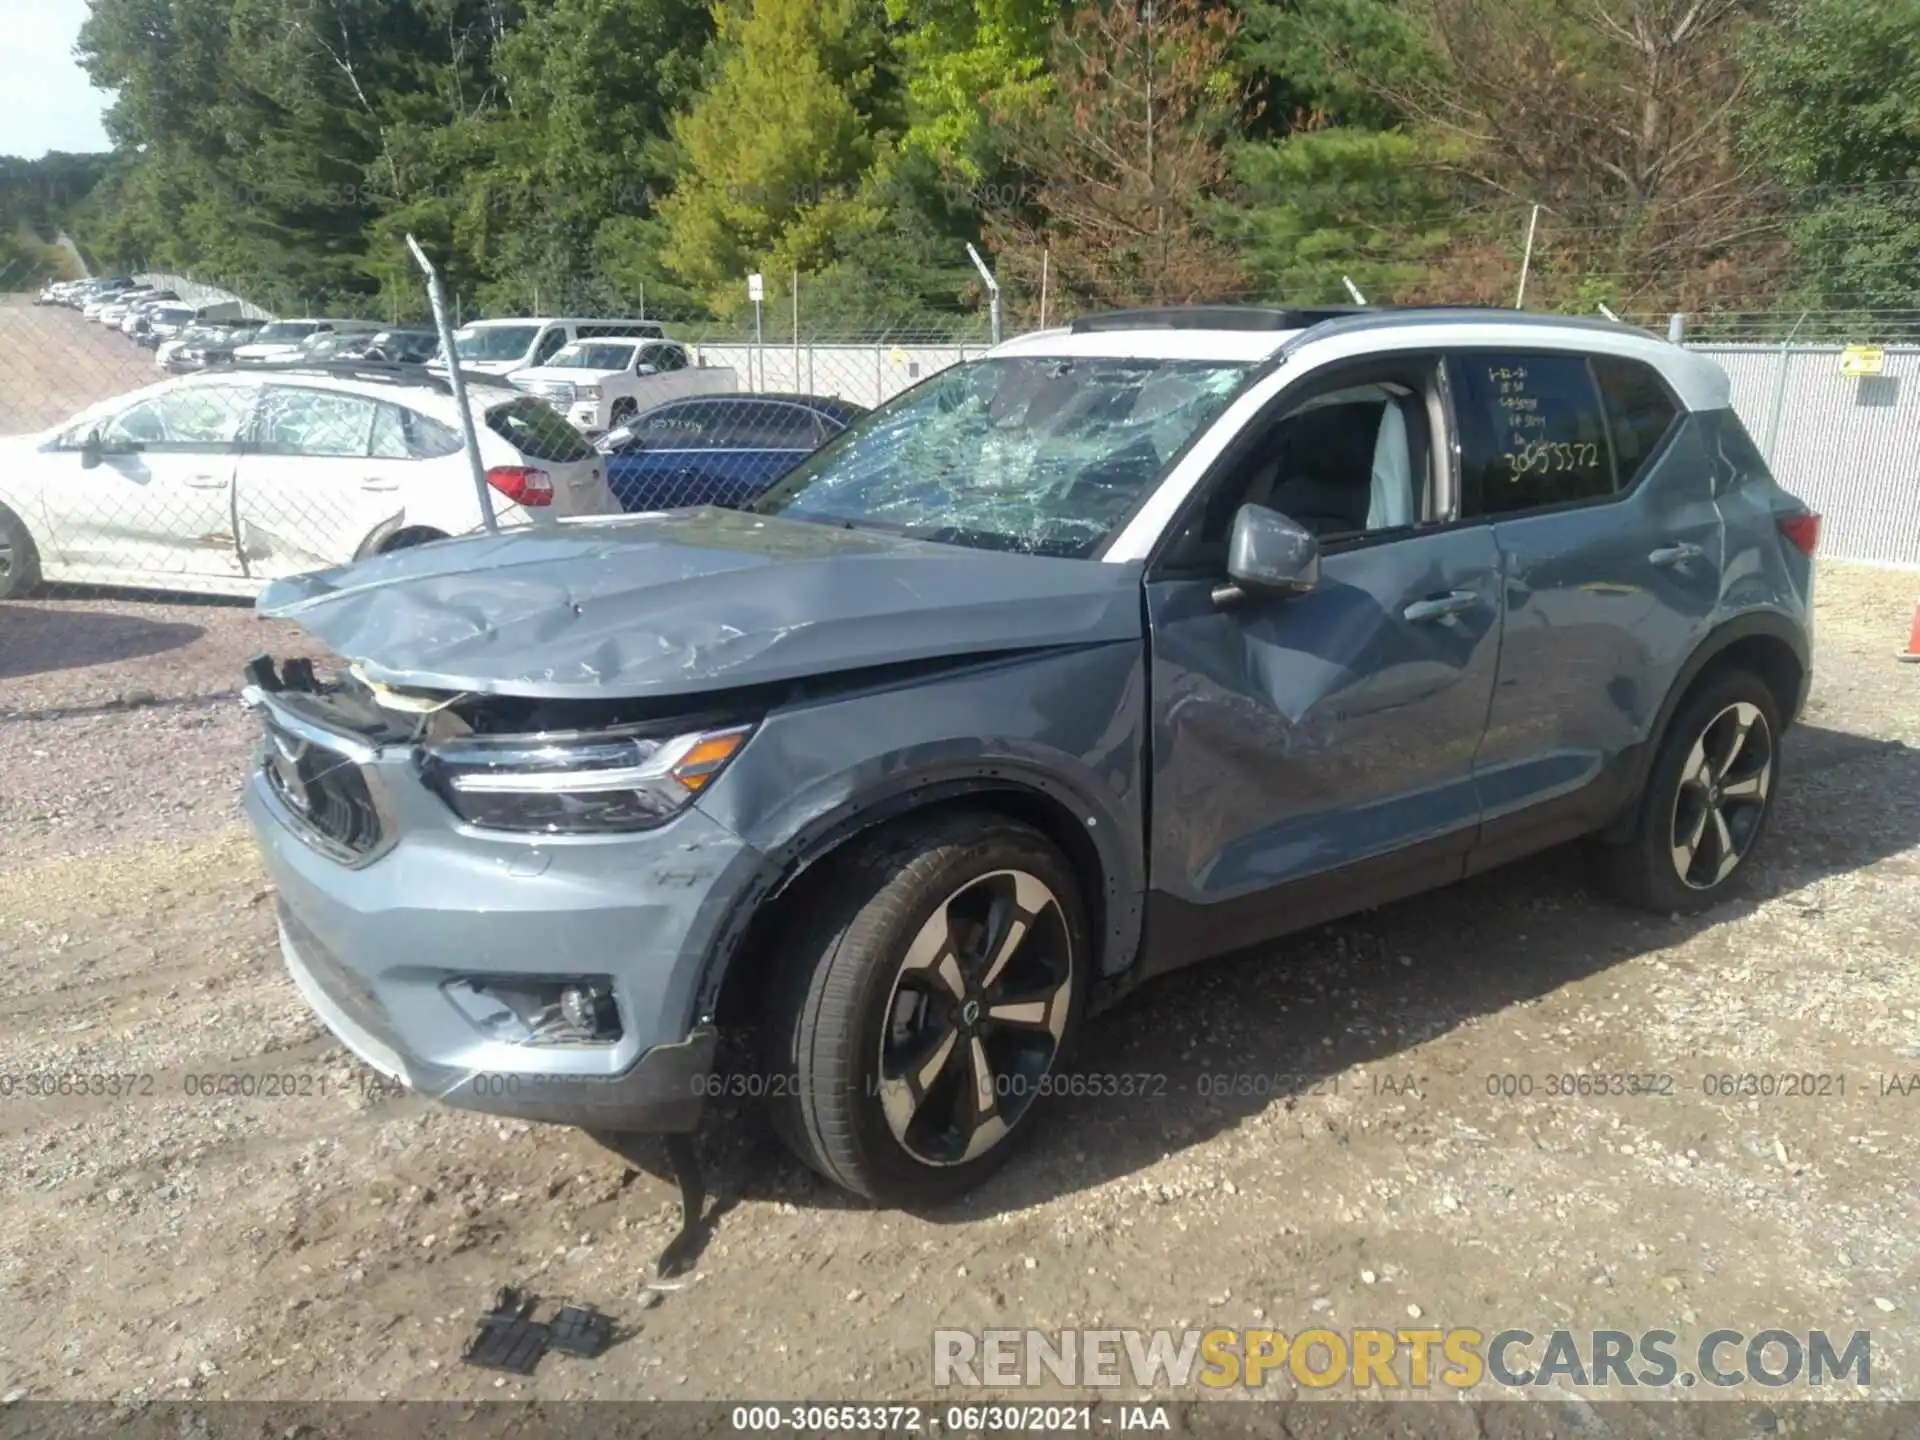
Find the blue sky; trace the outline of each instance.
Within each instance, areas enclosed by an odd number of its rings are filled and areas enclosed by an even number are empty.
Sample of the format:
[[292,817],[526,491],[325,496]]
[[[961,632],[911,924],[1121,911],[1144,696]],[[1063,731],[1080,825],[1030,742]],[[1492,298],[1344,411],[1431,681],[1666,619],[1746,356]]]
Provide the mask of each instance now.
[[0,94],[9,98],[0,111],[0,153],[36,158],[50,150],[89,151],[109,148],[100,115],[111,97],[93,89],[70,52],[87,9],[86,0],[0,0]]

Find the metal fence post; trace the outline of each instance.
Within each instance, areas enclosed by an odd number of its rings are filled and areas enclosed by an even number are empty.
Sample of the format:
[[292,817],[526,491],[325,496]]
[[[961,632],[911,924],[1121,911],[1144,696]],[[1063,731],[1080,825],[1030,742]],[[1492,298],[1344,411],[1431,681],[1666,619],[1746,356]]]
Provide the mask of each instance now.
[[1685,339],[1685,314],[1676,311],[1669,316],[1668,337],[1669,342],[1676,345],[1683,344]]
[[1772,466],[1784,405],[1792,342],[1808,315],[1804,311],[1781,345],[1780,349],[1766,442],[1763,454],[1768,466]]
[[447,313],[446,301],[439,274],[413,235],[409,233],[406,238],[407,246],[427,278],[430,305],[447,365],[447,373],[460,421],[467,454],[485,529],[492,534],[499,530],[491,499],[491,491],[480,452],[478,439]]
[[966,246],[967,253],[988,290],[990,303],[989,309],[990,331],[994,345],[1001,343],[1003,328],[1003,315],[1001,291],[996,279],[974,246],[969,242]]

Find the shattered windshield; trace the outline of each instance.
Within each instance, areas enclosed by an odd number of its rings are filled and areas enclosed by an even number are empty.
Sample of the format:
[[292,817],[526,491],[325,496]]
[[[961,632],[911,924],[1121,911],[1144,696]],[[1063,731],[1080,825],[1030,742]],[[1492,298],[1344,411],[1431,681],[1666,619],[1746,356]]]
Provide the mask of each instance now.
[[1180,449],[1223,410],[1252,368],[1242,363],[1058,356],[995,358],[952,367],[862,419],[748,508],[793,519],[886,530],[953,544],[1058,556],[1088,557],[1158,480]]

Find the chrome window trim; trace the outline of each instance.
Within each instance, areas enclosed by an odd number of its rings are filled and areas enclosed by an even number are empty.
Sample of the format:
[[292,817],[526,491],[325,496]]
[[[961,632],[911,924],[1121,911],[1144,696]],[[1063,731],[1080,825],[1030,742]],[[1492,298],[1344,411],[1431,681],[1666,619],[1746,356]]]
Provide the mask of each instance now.
[[[1285,340],[1274,353],[1271,373],[1258,379],[1202,434],[1110,542],[1101,558],[1104,563],[1127,564],[1148,560],[1190,496],[1239,433],[1284,389],[1330,364],[1358,358],[1406,353],[1517,348],[1581,356],[1603,355],[1647,362],[1662,376],[1685,412],[1722,409],[1730,404],[1730,382],[1717,364],[1632,327],[1556,317],[1491,314],[1469,318],[1443,312],[1398,315],[1385,312],[1330,321]],[[1140,353],[1150,353],[1161,332],[1140,332]],[[1458,456],[1454,460],[1452,504],[1459,504]],[[1029,345],[1038,354],[1046,347]]]

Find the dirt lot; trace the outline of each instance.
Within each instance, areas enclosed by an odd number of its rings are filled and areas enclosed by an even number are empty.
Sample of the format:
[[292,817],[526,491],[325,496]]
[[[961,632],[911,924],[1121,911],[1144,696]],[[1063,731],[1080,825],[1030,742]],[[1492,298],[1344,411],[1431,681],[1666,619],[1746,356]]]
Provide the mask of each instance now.
[[52,426],[90,403],[151,384],[165,377],[154,363],[153,352],[62,307],[34,307],[21,295],[0,296],[0,435],[28,433]]
[[[1577,854],[1565,851],[1153,985],[1089,1027],[1086,1069],[1157,1077],[1157,1097],[1056,1102],[1023,1155],[969,1203],[913,1216],[851,1204],[784,1156],[750,1108],[718,1113],[700,1140],[722,1211],[690,1283],[670,1293],[643,1289],[676,1223],[673,1191],[651,1141],[613,1148],[575,1132],[498,1122],[362,1090],[367,1073],[319,1029],[283,972],[272,938],[270,894],[236,813],[251,728],[231,697],[241,660],[263,649],[302,654],[299,636],[231,605],[55,597],[0,606],[0,1395],[45,1398],[892,1398],[929,1395],[934,1328],[1252,1326],[1566,1328],[1871,1331],[1874,1393],[1920,1400],[1920,1241],[1913,1226],[1919,1098],[1887,1091],[1920,1069],[1920,670],[1898,664],[1920,576],[1827,565],[1820,576],[1818,683],[1810,714],[1786,745],[1787,789],[1748,899],[1689,922],[1634,916],[1588,891]],[[503,1282],[590,1301],[623,1320],[627,1336],[595,1363],[549,1359],[532,1379],[505,1381],[457,1362],[473,1314]],[[1709,1094],[1719,1074],[1843,1076],[1844,1094],[1743,1099]],[[1550,1095],[1552,1076],[1670,1074],[1667,1097]],[[288,1098],[206,1097],[200,1076],[294,1076]],[[36,1076],[134,1076],[131,1095],[37,1095]],[[1202,1096],[1224,1074],[1251,1093]]]

